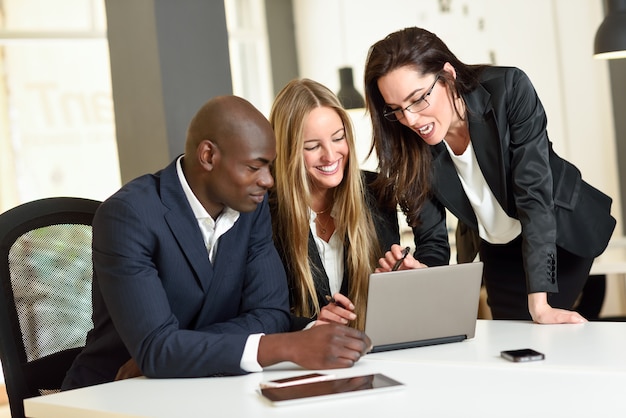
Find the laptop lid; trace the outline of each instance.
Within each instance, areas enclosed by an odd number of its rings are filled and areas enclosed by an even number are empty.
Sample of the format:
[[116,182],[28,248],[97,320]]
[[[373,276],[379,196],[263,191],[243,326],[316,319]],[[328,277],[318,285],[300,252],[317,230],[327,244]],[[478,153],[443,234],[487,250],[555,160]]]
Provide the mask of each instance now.
[[468,263],[382,273],[374,273],[370,275],[365,327],[366,334],[371,338],[375,352],[460,341],[474,337],[478,308],[483,267],[483,262]]

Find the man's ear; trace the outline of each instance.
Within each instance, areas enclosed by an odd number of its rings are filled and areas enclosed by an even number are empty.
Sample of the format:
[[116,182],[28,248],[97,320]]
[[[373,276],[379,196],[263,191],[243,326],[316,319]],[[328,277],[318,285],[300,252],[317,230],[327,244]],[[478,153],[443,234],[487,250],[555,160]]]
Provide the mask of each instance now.
[[216,162],[219,157],[219,151],[215,143],[208,139],[200,142],[197,148],[197,157],[200,165],[205,169],[209,171],[212,170]]

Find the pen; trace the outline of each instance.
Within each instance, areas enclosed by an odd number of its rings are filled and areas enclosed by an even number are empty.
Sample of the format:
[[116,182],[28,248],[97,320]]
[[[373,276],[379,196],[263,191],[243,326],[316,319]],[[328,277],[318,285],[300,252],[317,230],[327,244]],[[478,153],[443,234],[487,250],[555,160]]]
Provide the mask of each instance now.
[[404,259],[406,258],[410,251],[410,246],[409,248],[408,246],[404,248],[402,252],[402,257],[398,260],[396,262],[392,268],[391,272],[392,271],[397,271],[401,265]]
[[328,302],[328,303],[332,303],[336,305],[341,308],[345,309],[345,307],[334,299],[334,298],[329,295],[326,295],[325,297]]

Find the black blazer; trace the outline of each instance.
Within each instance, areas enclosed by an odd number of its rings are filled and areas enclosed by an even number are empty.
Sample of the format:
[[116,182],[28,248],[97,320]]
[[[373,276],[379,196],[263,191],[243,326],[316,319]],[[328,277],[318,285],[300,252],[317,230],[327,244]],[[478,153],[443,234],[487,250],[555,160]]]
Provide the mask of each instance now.
[[[517,68],[489,67],[482,72],[480,87],[464,97],[467,106],[470,135],[479,166],[494,196],[508,215],[520,221],[522,226],[523,254],[529,292],[558,292],[554,270],[545,268],[555,261],[557,245],[579,256],[593,258],[602,253],[606,247],[614,229],[616,221],[610,214],[611,198],[583,181],[579,169],[554,153],[546,131],[547,119],[543,107],[529,79],[523,71]],[[433,146],[434,193],[440,202],[471,229],[478,230],[477,220],[444,143]]]
[[[435,201],[428,201],[424,206],[420,217],[421,225],[413,230],[415,248],[414,257],[428,266],[444,265],[449,263],[450,251],[445,220],[445,210],[442,205]],[[370,186],[378,174],[371,172],[363,171],[366,188],[366,201],[373,219],[380,245],[380,257],[394,244],[400,244],[400,235],[397,210],[391,209],[384,209],[379,206]],[[308,255],[319,304],[323,307],[327,302],[324,296],[330,294],[329,280],[324,268],[312,234],[309,231],[308,246]],[[296,282],[287,262],[284,248],[275,240],[278,252],[283,260],[289,284],[291,306],[293,306]],[[305,318],[292,315],[291,330],[300,330],[315,318]],[[349,282],[350,278],[345,269],[340,293],[348,295]],[[276,208],[271,205],[273,214]],[[274,199],[269,199],[272,204]]]

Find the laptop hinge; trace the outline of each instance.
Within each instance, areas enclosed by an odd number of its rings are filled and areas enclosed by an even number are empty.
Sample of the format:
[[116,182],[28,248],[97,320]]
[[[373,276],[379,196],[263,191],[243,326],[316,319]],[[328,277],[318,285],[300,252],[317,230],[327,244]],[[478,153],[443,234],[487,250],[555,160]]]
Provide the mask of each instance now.
[[468,338],[465,334],[463,335],[453,336],[422,340],[399,343],[380,345],[374,346],[370,353],[373,353],[387,351],[425,346],[448,343],[459,342]]

